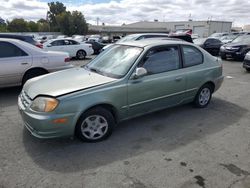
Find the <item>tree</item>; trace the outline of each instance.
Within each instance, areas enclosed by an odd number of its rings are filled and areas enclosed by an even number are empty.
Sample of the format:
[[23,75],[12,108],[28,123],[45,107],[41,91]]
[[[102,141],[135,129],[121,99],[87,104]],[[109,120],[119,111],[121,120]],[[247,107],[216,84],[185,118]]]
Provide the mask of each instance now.
[[50,27],[52,32],[53,31],[59,31],[59,29],[58,24],[56,20],[56,16],[60,15],[61,14],[66,12],[66,8],[63,3],[61,3],[57,1],[58,2],[54,2],[48,3],[49,9],[48,13],[47,11]]
[[69,36],[76,34],[86,34],[88,29],[88,27],[85,19],[82,13],[77,11],[73,11],[72,13],[70,12],[65,12],[60,14],[56,16],[56,20],[58,24],[60,32],[61,32],[66,35],[71,35]]
[[9,22],[8,23],[7,27],[8,31],[13,32],[28,32],[29,30],[28,23],[22,18],[16,18],[11,21]]
[[72,14],[72,26],[70,27],[74,27],[72,29],[72,33],[75,34],[82,34],[80,35],[85,34],[83,35],[87,34],[88,28],[88,26],[85,19],[83,14],[81,12],[77,11],[73,11]]
[[3,24],[0,24],[0,32],[7,32],[7,26],[4,22]]
[[41,32],[49,32],[50,31],[50,27],[48,22],[47,21],[47,20],[41,18],[41,20],[40,18],[37,22],[38,26],[38,31]]
[[30,31],[33,32],[38,32],[38,26],[39,28],[38,23],[34,22],[35,21],[30,21],[29,23],[28,21],[28,26]]

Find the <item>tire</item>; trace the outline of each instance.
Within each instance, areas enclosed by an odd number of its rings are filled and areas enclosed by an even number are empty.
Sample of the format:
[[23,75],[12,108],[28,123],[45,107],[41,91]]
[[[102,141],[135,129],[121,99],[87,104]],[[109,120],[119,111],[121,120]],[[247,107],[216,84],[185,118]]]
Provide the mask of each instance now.
[[247,72],[250,72],[250,68],[245,68]]
[[22,85],[24,85],[29,79],[39,76],[49,73],[45,70],[41,69],[32,69],[34,70],[29,70],[28,73],[27,71],[23,77],[22,81]]
[[221,55],[221,59],[224,60],[226,60],[226,55]]
[[201,108],[205,108],[209,103],[212,97],[213,89],[212,85],[210,84],[206,84],[202,86],[197,93],[195,98],[194,103],[195,107]]
[[80,50],[76,52],[78,53],[76,55],[77,59],[82,60],[86,58],[86,52],[84,50]]
[[112,133],[113,129],[115,125],[115,120],[111,112],[105,109],[105,108],[98,107],[96,108],[91,109],[83,114],[82,115],[79,119],[77,123],[75,133],[78,138],[85,142],[96,142],[101,141],[109,137]]

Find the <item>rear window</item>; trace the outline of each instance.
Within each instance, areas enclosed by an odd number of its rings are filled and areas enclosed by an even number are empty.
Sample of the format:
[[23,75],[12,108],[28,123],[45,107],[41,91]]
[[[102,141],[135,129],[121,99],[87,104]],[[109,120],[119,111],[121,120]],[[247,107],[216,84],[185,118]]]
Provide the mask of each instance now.
[[183,51],[184,67],[188,67],[198,65],[203,63],[203,54],[196,48],[192,46],[189,46],[185,45],[183,46],[182,47]]

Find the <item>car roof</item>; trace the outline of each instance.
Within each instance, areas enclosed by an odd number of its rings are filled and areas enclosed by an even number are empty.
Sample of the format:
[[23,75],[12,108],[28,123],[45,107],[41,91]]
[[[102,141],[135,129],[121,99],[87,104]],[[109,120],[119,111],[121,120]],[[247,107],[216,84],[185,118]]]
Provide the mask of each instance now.
[[115,43],[118,44],[131,46],[140,47],[152,46],[165,45],[172,45],[170,44],[174,45],[183,44],[188,44],[190,45],[191,43],[179,40],[169,40],[153,39],[155,40],[151,39],[143,39],[145,40],[130,41]]
[[18,39],[8,38],[0,38],[0,41],[7,42],[16,42],[20,43],[21,42],[25,42]]

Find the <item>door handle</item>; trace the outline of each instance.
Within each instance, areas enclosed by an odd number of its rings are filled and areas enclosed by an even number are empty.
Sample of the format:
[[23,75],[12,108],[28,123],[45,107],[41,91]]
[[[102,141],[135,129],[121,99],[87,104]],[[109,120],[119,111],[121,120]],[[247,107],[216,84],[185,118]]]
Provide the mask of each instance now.
[[23,62],[23,63],[20,64],[22,65],[27,65],[28,63],[27,62]]
[[182,79],[182,77],[176,77],[175,80],[177,81],[181,81]]

